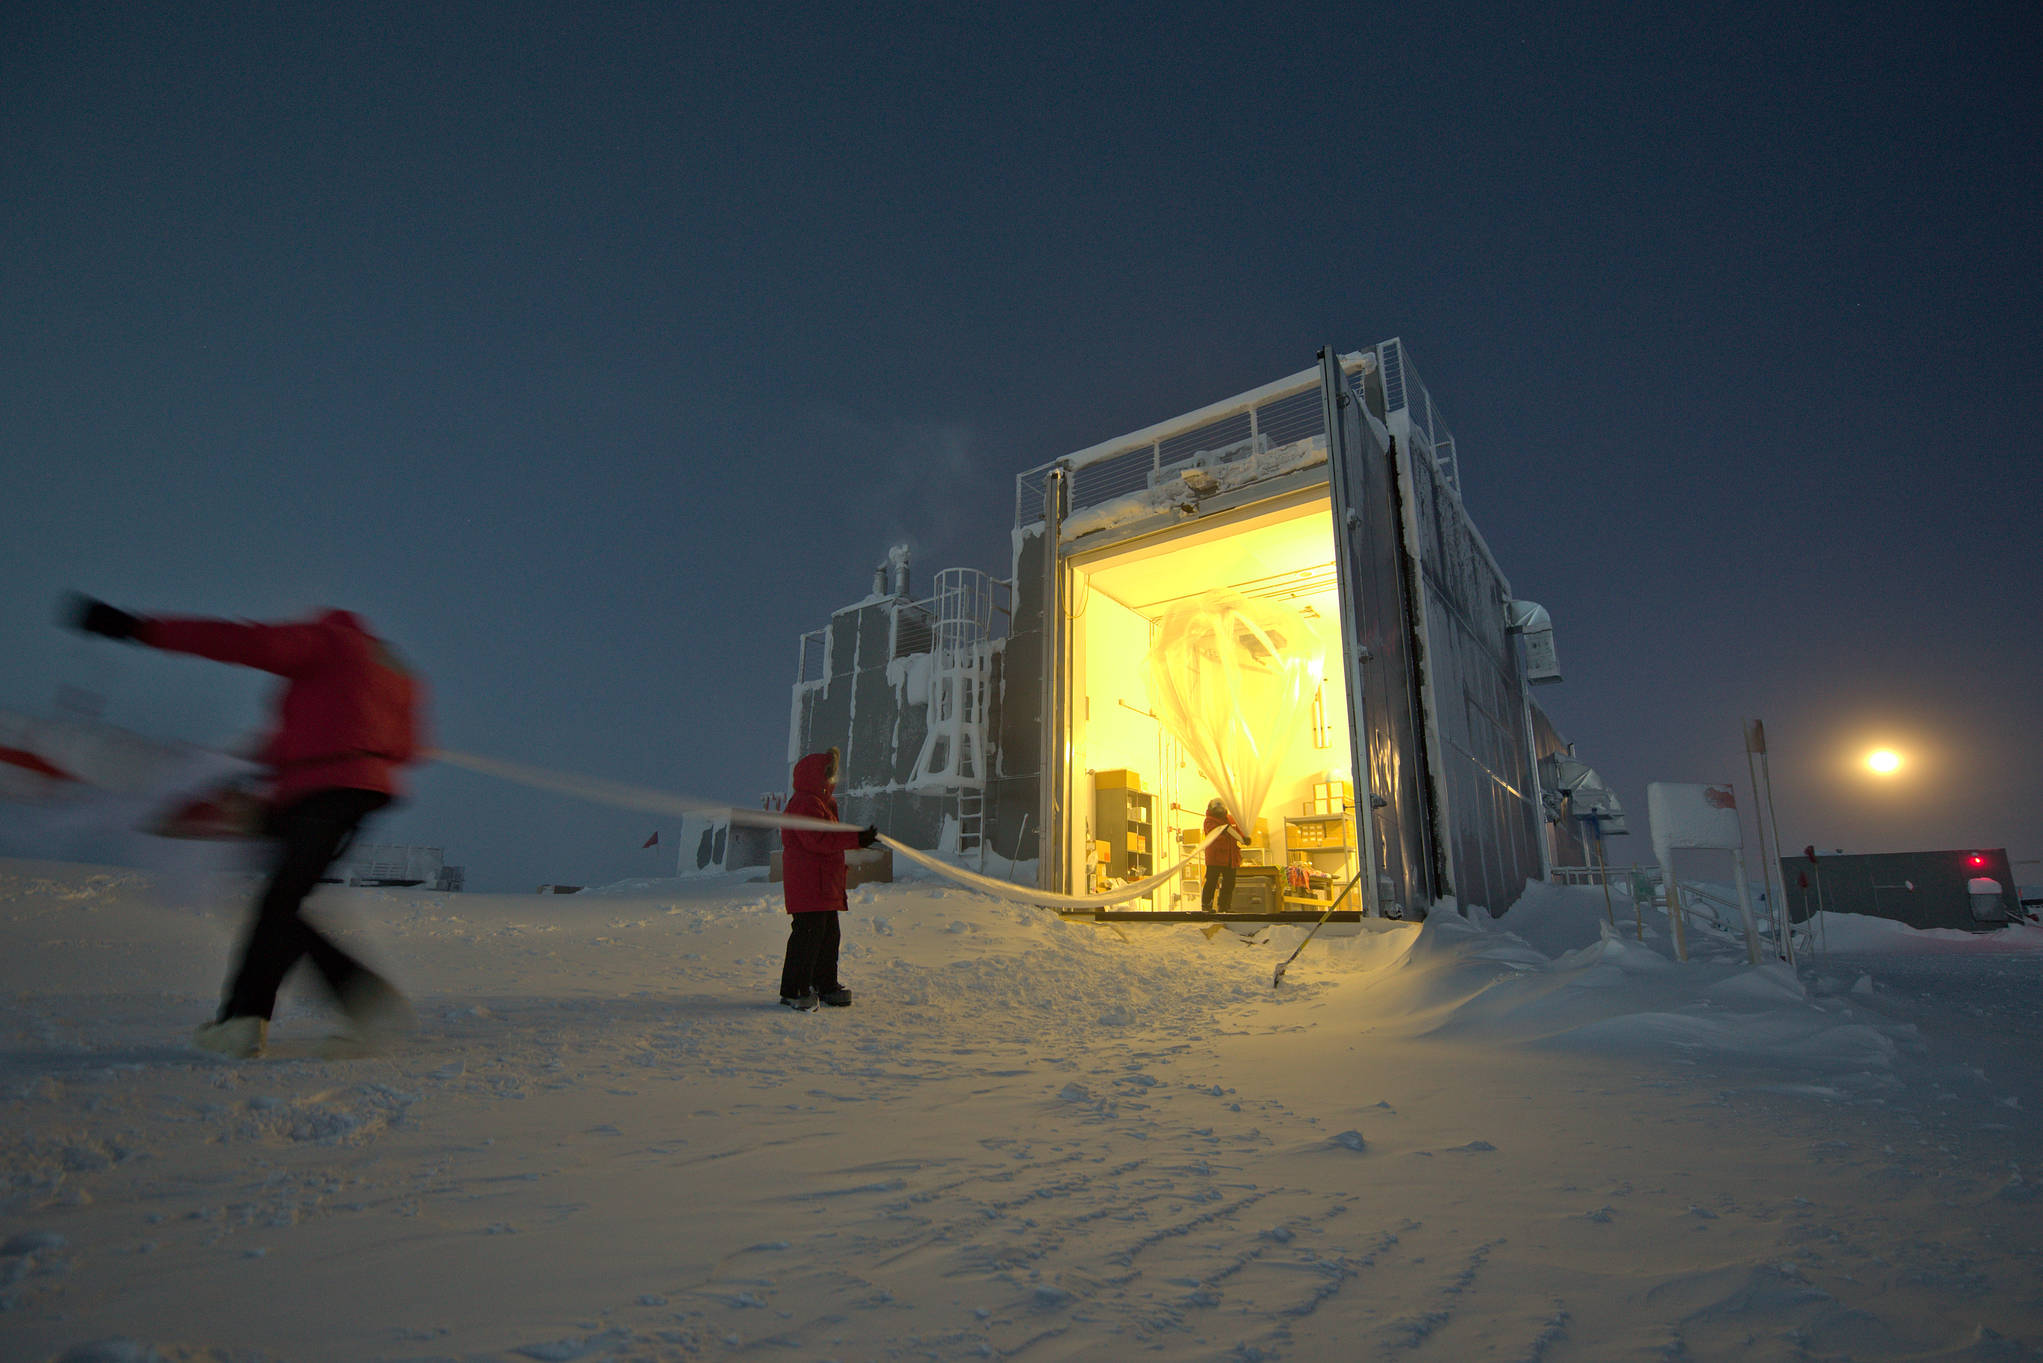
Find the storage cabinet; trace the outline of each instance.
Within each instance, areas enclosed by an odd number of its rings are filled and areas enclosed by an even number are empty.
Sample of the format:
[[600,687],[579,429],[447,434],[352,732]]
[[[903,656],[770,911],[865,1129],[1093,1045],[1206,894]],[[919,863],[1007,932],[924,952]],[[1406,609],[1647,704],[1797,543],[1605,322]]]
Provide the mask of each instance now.
[[1119,880],[1142,879],[1154,873],[1154,794],[1142,791],[1126,781],[1126,773],[1118,772],[1101,776],[1122,779],[1122,784],[1096,783],[1094,822],[1095,847],[1104,851],[1103,874]]
[[1282,908],[1282,867],[1245,864],[1237,870],[1230,911],[1236,914],[1270,914]]

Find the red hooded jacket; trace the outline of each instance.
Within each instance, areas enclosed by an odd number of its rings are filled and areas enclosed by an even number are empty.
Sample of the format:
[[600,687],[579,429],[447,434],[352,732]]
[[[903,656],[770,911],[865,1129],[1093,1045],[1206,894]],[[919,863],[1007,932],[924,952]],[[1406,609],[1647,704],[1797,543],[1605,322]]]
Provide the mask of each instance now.
[[1241,853],[1242,840],[1239,836],[1239,830],[1230,814],[1209,814],[1205,817],[1203,833],[1210,834],[1217,828],[1226,828],[1230,831],[1215,839],[1205,847],[1205,865],[1213,867],[1239,867],[1243,861]]
[[[783,850],[783,888],[787,913],[843,911],[847,908],[844,852],[859,847],[858,831],[836,832],[783,828],[780,833]],[[792,777],[793,793],[784,810],[787,814],[836,822],[840,817],[834,797],[833,753],[812,753],[798,760]]]
[[271,801],[280,807],[316,790],[342,788],[401,794],[396,769],[415,760],[422,746],[420,711],[423,688],[397,657],[351,613],[334,609],[306,622],[270,625],[202,618],[152,617],[142,619],[135,639],[152,647],[270,671],[288,681],[277,703],[276,726],[258,757],[272,768]]

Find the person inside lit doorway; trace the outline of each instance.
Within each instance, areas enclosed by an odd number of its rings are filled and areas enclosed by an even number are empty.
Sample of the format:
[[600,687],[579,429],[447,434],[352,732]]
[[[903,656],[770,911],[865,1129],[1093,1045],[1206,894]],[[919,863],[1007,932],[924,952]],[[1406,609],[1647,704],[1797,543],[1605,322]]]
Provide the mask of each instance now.
[[[1201,894],[1202,912],[1212,912],[1217,898],[1220,913],[1230,912],[1237,872],[1242,862],[1241,849],[1249,840],[1236,823],[1221,798],[1215,797],[1207,806],[1203,831],[1210,838],[1205,847],[1205,876]],[[1222,830],[1218,837],[1212,836],[1216,829]]]

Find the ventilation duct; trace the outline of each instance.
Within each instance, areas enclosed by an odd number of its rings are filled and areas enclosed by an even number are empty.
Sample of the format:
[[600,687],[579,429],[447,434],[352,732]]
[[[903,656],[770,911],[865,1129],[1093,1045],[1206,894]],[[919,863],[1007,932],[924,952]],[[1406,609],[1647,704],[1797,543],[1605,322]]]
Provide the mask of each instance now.
[[1571,756],[1555,754],[1540,759],[1540,779],[1546,815],[1549,821],[1556,822],[1565,815],[1584,820],[1594,820],[1600,833],[1607,835],[1628,833],[1621,803],[1616,795],[1592,768]]
[[1527,679],[1535,684],[1562,680],[1558,666],[1553,637],[1553,625],[1549,614],[1544,607],[1535,602],[1514,600],[1507,603],[1506,610],[1508,631],[1523,635],[1526,646]]

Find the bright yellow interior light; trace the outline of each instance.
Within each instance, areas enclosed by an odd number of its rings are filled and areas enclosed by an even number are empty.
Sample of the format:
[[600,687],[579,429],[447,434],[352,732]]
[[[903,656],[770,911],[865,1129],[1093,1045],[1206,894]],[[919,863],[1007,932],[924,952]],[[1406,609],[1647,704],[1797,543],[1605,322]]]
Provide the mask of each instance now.
[[1888,775],[1898,771],[1902,764],[1902,757],[1892,750],[1883,748],[1872,752],[1866,758],[1866,766],[1877,774]]

